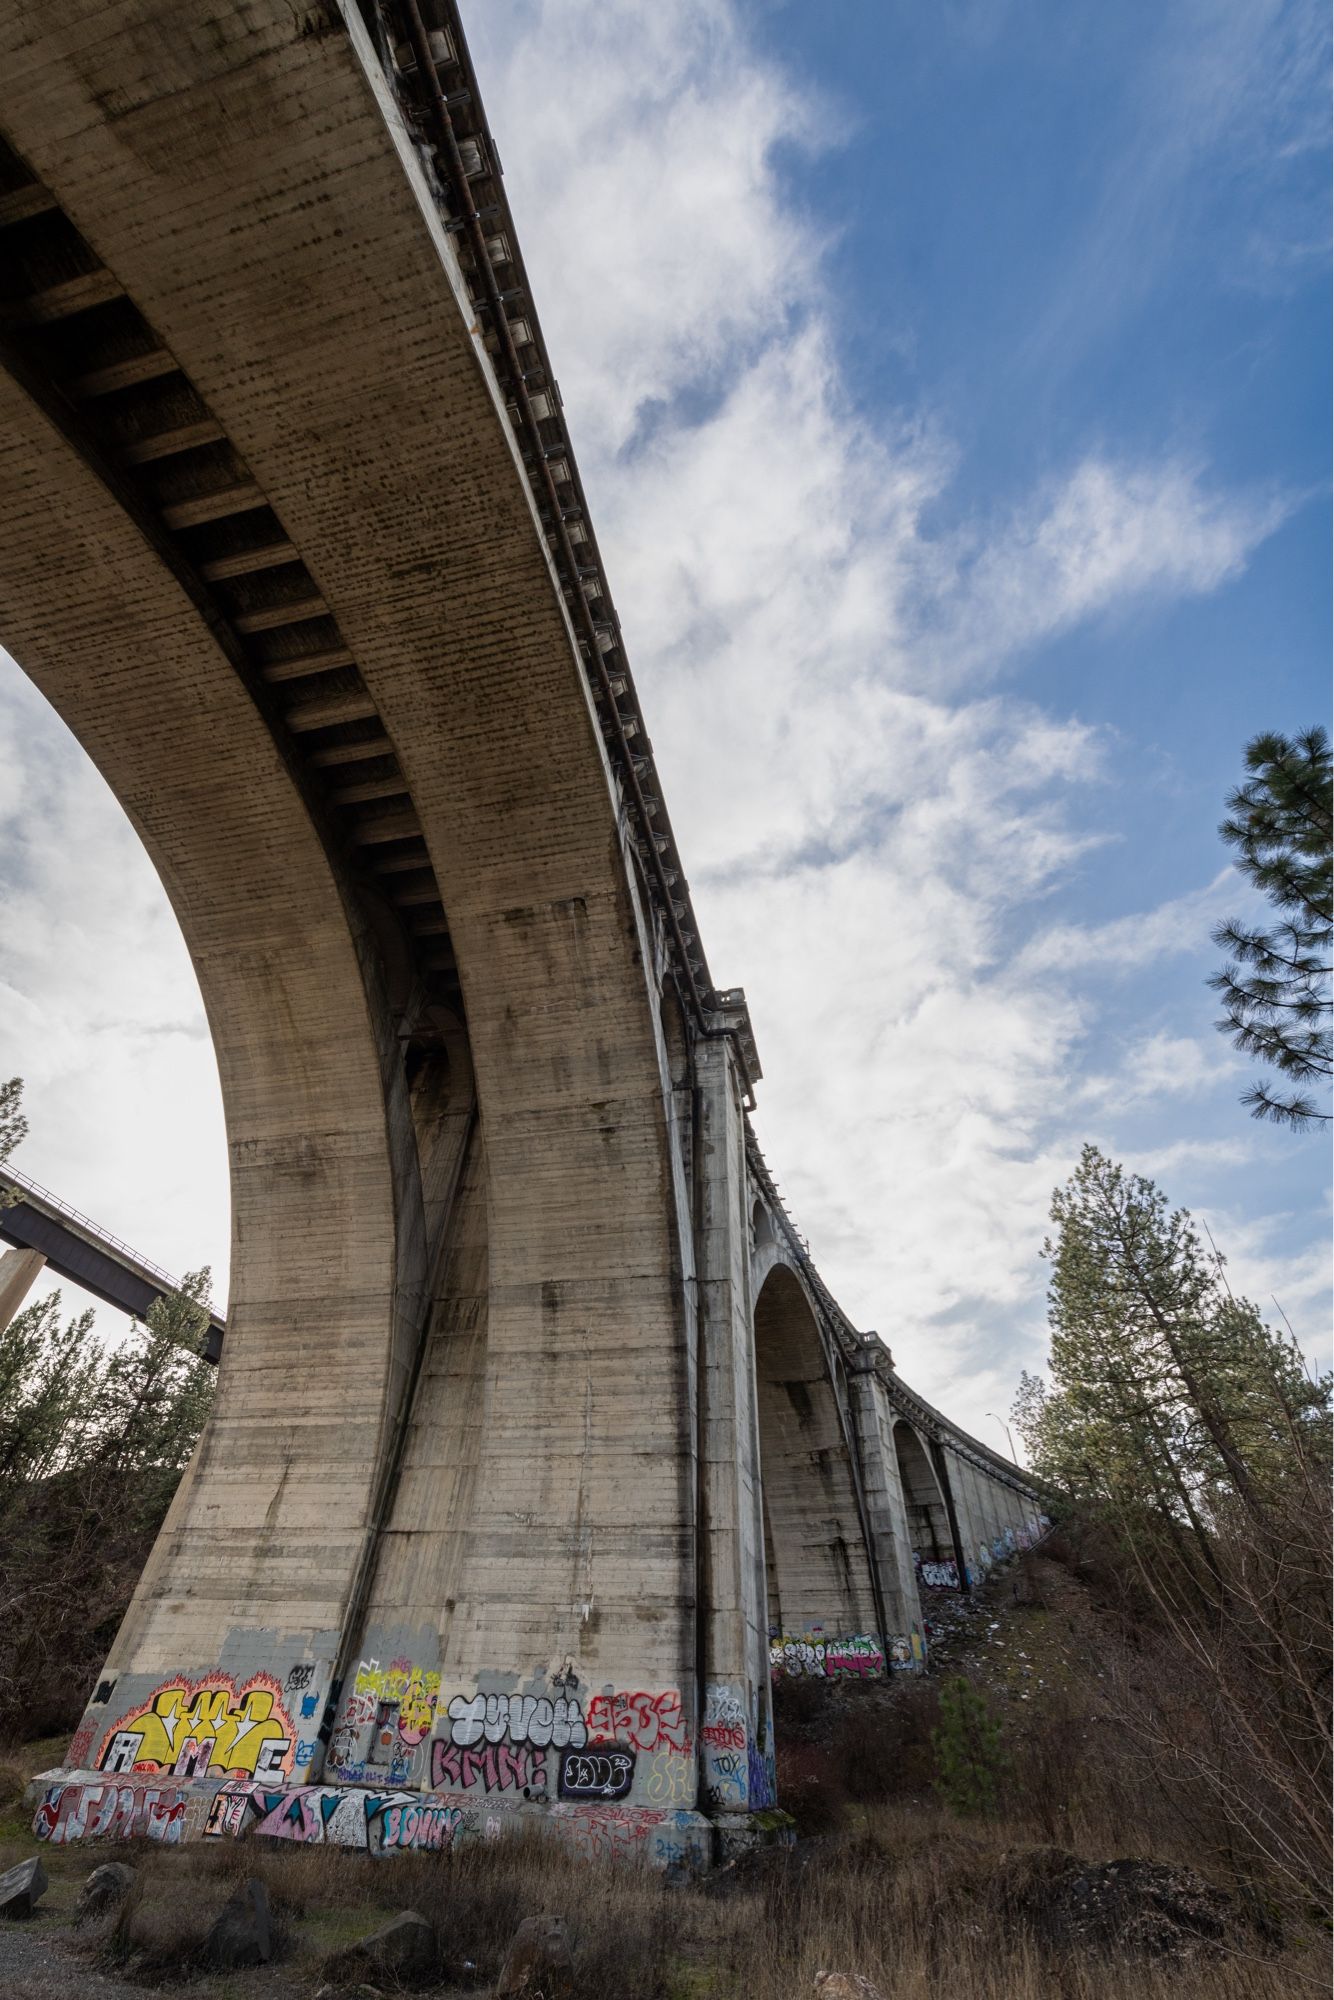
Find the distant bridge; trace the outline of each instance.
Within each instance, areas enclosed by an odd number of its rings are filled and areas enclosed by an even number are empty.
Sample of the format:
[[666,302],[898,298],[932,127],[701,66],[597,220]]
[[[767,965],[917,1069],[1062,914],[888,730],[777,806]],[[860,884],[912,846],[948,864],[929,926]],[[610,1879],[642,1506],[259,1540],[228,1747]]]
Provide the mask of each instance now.
[[[11,1166],[0,1166],[0,1241],[13,1247],[0,1261],[0,1329],[6,1324],[43,1268],[118,1309],[142,1319],[159,1296],[178,1289],[178,1281],[58,1197]],[[209,1334],[202,1351],[206,1359],[216,1364],[221,1352],[226,1321],[218,1314],[209,1312]]]
[[52,1838],[102,1823],[142,1831],[169,1798],[200,1827],[427,1846],[538,1811],[591,1853],[637,1848],[664,1862],[754,1834],[773,1799],[771,1670],[862,1676],[925,1663],[924,1604],[1037,1532],[1037,1500],[1022,1474],[916,1397],[831,1300],[779,1201],[747,1121],[761,1071],[743,993],[712,981],[457,10],[445,0],[222,0],[203,14],[186,0],[0,1],[0,634],[94,757],[152,854],[192,954],[218,1057],[233,1177],[231,1293],[216,1407],[68,1758],[120,1782],[60,1777],[43,1805]]

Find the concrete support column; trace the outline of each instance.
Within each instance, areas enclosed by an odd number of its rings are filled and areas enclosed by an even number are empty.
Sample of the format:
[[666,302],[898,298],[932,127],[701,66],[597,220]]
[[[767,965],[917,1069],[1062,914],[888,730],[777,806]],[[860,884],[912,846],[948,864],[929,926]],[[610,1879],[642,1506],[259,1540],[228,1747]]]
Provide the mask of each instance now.
[[695,1174],[698,1308],[698,1465],[700,1697],[699,1729],[701,1804],[721,1818],[774,1804],[771,1707],[763,1534],[742,1088],[730,1040],[699,1041],[695,1049]]
[[29,1292],[44,1268],[46,1260],[44,1254],[36,1249],[15,1247],[7,1250],[0,1258],[0,1333],[5,1330],[22,1306]]
[[991,1547],[995,1531],[987,1504],[982,1482],[974,1465],[968,1461],[959,1461],[959,1483],[966,1496],[966,1508],[969,1524],[968,1532],[975,1578],[981,1579],[990,1565]]
[[967,1594],[970,1589],[966,1551],[962,1535],[961,1523],[945,1448],[937,1441],[933,1441],[931,1448],[932,1460],[944,1499],[960,1589]]
[[888,1630],[883,1634],[888,1664],[901,1668],[920,1668],[925,1660],[921,1610],[907,1525],[907,1511],[894,1436],[895,1411],[877,1371],[875,1351],[870,1350],[857,1357],[849,1372],[851,1410],[858,1452],[874,1566]]

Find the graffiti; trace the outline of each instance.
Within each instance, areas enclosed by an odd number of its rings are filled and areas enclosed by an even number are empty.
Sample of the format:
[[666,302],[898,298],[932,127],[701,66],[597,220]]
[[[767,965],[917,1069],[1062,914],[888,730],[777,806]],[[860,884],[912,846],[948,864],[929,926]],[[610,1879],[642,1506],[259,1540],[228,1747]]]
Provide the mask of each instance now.
[[951,1559],[938,1561],[924,1560],[919,1561],[919,1579],[922,1584],[934,1588],[959,1588],[959,1576],[957,1563]]
[[783,1635],[775,1639],[770,1646],[771,1673],[776,1677],[874,1678],[885,1673],[885,1656],[880,1640],[869,1634],[855,1634],[845,1637],[826,1639],[810,1635],[799,1637]]
[[429,1801],[407,1801],[377,1806],[372,1828],[378,1835],[378,1843],[382,1851],[438,1851],[450,1845],[462,1820],[462,1813],[458,1808]]
[[784,1636],[770,1644],[770,1672],[798,1678],[804,1675],[821,1676],[824,1672],[825,1645],[822,1640],[796,1639]]
[[105,1705],[110,1699],[116,1684],[115,1677],[99,1681],[90,1705]]
[[643,1794],[654,1806],[688,1806],[693,1804],[695,1795],[695,1770],[693,1757],[664,1747],[652,1755],[643,1773]]
[[195,1683],[183,1678],[164,1683],[153,1691],[142,1708],[126,1715],[105,1734],[96,1767],[113,1773],[168,1772],[183,1778],[210,1775],[279,1778],[291,1772],[294,1731],[282,1701],[281,1684],[267,1672],[253,1675],[238,1688],[230,1676],[214,1673]]
[[691,1745],[678,1691],[670,1690],[656,1695],[640,1692],[620,1692],[595,1696],[588,1707],[588,1736],[595,1744],[626,1739],[639,1751],[650,1752],[663,1748],[687,1751]]
[[332,1771],[344,1780],[398,1784],[421,1781],[425,1774],[426,1744],[435,1723],[440,1687],[440,1672],[419,1667],[406,1658],[396,1658],[383,1668],[377,1659],[362,1660],[330,1741],[329,1764]]
[[111,1784],[56,1786],[48,1789],[33,1820],[34,1837],[58,1845],[82,1839],[144,1837],[176,1845],[184,1838],[188,1794],[178,1790],[145,1789]]
[[870,1635],[859,1634],[826,1642],[824,1668],[826,1675],[833,1678],[874,1678],[885,1672],[885,1657],[880,1641]]
[[890,1667],[895,1670],[911,1669],[914,1663],[913,1647],[910,1638],[904,1635],[897,1635],[890,1640]]
[[565,1799],[621,1799],[629,1793],[634,1779],[636,1758],[634,1751],[620,1746],[602,1749],[565,1750],[561,1753],[558,1771],[558,1794]]
[[559,1696],[554,1702],[545,1697],[510,1695],[485,1695],[479,1693],[471,1697],[453,1696],[448,1705],[451,1738],[456,1745],[469,1746],[483,1739],[495,1745],[508,1736],[512,1743],[530,1742],[539,1747],[583,1747],[588,1738],[582,1711],[578,1700]]
[[705,1686],[705,1722],[709,1724],[745,1726],[746,1717],[743,1696],[741,1688],[725,1683],[710,1683]]
[[306,1662],[293,1665],[286,1677],[285,1686],[288,1691],[298,1691],[308,1688],[315,1674],[315,1662]]
[[204,1836],[239,1838],[244,1830],[251,1811],[256,1788],[247,1781],[228,1780],[222,1785],[211,1801],[204,1829]]
[[488,1793],[500,1790],[518,1791],[527,1795],[535,1791],[545,1792],[547,1781],[546,1751],[526,1745],[491,1744],[479,1745],[460,1745],[437,1738],[431,1745],[431,1787],[449,1790],[468,1790],[479,1788]]
[[255,1791],[252,1802],[259,1816],[255,1831],[260,1836],[309,1844],[337,1844],[329,1831],[330,1824],[343,1805],[346,1794],[335,1788],[305,1787],[293,1791],[273,1793]]
[[735,1802],[745,1803],[747,1794],[748,1760],[744,1751],[727,1751],[711,1755],[708,1760],[708,1776],[707,1795],[711,1804],[720,1805]]
[[774,1804],[774,1786],[770,1767],[752,1739],[747,1745],[747,1802],[752,1810],[762,1809]]
[[402,1792],[377,1793],[319,1786],[274,1791],[247,1781],[228,1781],[212,1799],[203,1832],[206,1836],[238,1838],[248,1835],[305,1844],[327,1845],[364,1850],[369,1845],[368,1827],[391,1806],[415,1803],[413,1794]]
[[747,1740],[746,1716],[741,1689],[725,1683],[715,1683],[706,1685],[705,1694],[704,1718],[700,1734],[705,1749],[728,1750],[745,1750]]
[[747,1733],[743,1724],[706,1723],[701,1730],[701,1742],[706,1748],[716,1750],[745,1750],[747,1741]]

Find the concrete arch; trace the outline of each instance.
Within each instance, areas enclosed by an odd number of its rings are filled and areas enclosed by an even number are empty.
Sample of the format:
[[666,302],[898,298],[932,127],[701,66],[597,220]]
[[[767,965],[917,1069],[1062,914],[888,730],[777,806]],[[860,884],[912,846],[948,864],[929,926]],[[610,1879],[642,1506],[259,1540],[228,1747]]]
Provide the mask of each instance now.
[[[269,731],[207,624],[126,511],[10,376],[3,376],[6,640],[89,749],[143,833],[180,915],[217,1040],[233,1162],[235,1288],[213,1451],[191,1475],[116,1652],[159,1670],[272,1663],[231,1632],[231,1606],[271,1601],[274,1627],[334,1659],[379,1646],[419,1659],[469,1694],[484,1676],[562,1670],[589,1685],[676,1690],[693,1707],[695,1570],[683,1296],[689,1222],[673,1165],[652,927],[564,601],[458,263],[418,157],[357,34],[304,36],[288,10],[264,1],[210,40],[130,0],[113,0],[79,59],[25,7],[2,10],[6,129],[238,450],[331,613],[394,755],[449,919],[480,1122],[464,1148],[472,1088],[422,1093],[405,1071],[386,991],[391,952],[349,900],[347,862],[312,820],[290,740]],[[424,1424],[405,1429],[408,1386],[451,1377],[458,1337],[466,1379],[448,1467],[419,1457]],[[333,721],[305,738],[337,756],[362,724]],[[434,1499],[444,1481],[470,1497],[445,1536]],[[160,85],[145,83],[144,36],[173,51]],[[227,211],[264,216],[262,230],[217,228]],[[402,1590],[407,1602],[391,1633],[378,1617]],[[338,1469],[327,1493],[306,1465]],[[644,1450],[645,1409],[663,1426]]]
[[915,1556],[924,1564],[943,1564],[956,1562],[956,1552],[945,1494],[927,1448],[914,1427],[904,1418],[894,1425],[894,1439],[909,1526],[909,1539]]
[[769,1623],[772,1633],[837,1637],[880,1630],[853,1459],[814,1311],[795,1273],[780,1264],[766,1278],[755,1301],[754,1331]]

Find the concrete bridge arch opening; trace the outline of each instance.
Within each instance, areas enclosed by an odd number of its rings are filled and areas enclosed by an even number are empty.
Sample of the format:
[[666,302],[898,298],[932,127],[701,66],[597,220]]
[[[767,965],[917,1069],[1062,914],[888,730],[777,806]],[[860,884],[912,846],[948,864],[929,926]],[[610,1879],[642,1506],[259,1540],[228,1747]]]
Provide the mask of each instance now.
[[763,1500],[767,1602],[771,1635],[840,1637],[879,1632],[880,1622],[870,1568],[855,1468],[835,1386],[816,1316],[798,1277],[784,1264],[770,1270],[755,1301],[754,1324],[758,1421]]
[[904,1500],[911,1548],[920,1567],[919,1574],[926,1582],[959,1583],[963,1573],[946,1492],[929,1452],[914,1426],[905,1419],[894,1425],[894,1441]]

